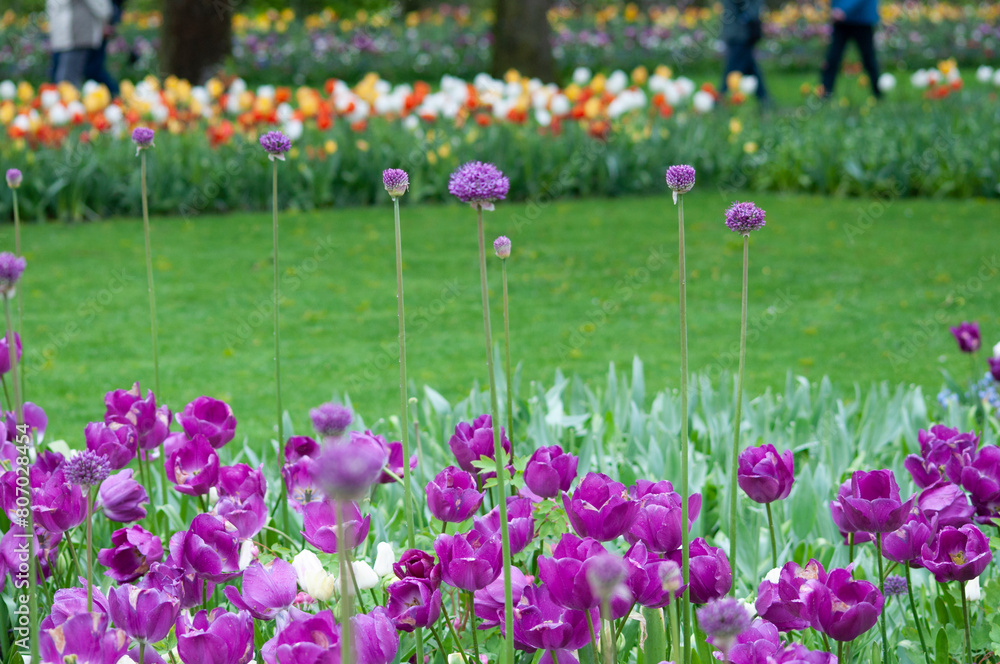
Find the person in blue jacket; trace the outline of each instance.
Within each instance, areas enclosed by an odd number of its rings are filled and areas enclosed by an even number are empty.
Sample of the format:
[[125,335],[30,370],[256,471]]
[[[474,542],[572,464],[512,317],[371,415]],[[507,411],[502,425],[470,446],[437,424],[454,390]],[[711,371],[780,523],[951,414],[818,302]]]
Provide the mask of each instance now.
[[837,75],[840,70],[846,45],[850,41],[854,41],[859,49],[863,66],[870,80],[875,98],[882,97],[877,83],[879,75],[874,42],[875,29],[879,21],[878,0],[832,0],[831,15],[833,22],[832,38],[821,73],[821,80],[825,97],[829,97],[833,91]]

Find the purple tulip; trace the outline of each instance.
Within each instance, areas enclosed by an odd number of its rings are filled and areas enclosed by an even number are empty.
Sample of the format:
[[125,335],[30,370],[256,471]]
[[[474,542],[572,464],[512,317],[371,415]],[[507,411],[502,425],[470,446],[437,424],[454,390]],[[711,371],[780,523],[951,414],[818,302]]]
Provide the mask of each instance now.
[[948,482],[943,481],[921,491],[918,497],[916,505],[919,510],[930,523],[934,524],[935,529],[947,526],[953,526],[957,527],[971,522],[975,510],[960,487]]
[[[477,629],[482,630],[496,628],[504,623],[504,578],[502,574],[484,588],[474,592],[474,605],[475,615],[480,621]],[[513,606],[517,607],[521,599],[525,587],[533,582],[532,577],[526,577],[518,567],[512,565],[511,569],[512,591],[512,600]]]
[[208,494],[213,486],[217,483],[219,467],[219,458],[214,448],[206,437],[199,434],[182,444],[178,445],[168,452],[165,467],[168,479],[175,485],[174,489],[180,493],[193,496]]
[[165,562],[151,564],[148,573],[136,582],[137,586],[143,588],[153,588],[164,592],[178,599],[182,610],[197,607],[204,603],[206,595],[210,596],[214,593],[215,584],[209,580],[196,576],[193,571],[186,571],[176,565],[169,559]]
[[138,526],[134,525],[117,530],[111,536],[111,548],[101,549],[98,553],[97,561],[107,569],[105,575],[119,583],[129,583],[141,577],[149,571],[151,565],[161,561],[163,557],[163,550],[160,538]]
[[1000,508],[1000,447],[989,445],[981,448],[970,463],[961,469],[960,481],[962,486],[968,493],[972,503],[976,507],[977,521],[984,523],[988,523]]
[[[412,577],[407,577],[391,583],[387,586],[388,601],[386,607],[389,615],[397,629],[407,632],[412,632],[417,628],[425,628],[437,621],[441,613],[441,591],[428,580]],[[477,591],[477,595],[482,591]]]
[[901,501],[899,489],[892,470],[876,470],[874,471],[854,471],[851,480],[851,495],[841,500],[848,529],[870,533],[884,533],[896,530],[903,524],[911,510],[914,500],[913,496],[905,502]]
[[787,498],[794,482],[794,457],[791,450],[787,450],[779,455],[775,447],[769,443],[758,447],[748,447],[738,456],[738,484],[750,499],[757,503],[766,504]]
[[307,456],[314,459],[319,455],[321,449],[319,445],[313,438],[306,436],[293,436],[288,439],[284,451],[286,464],[292,464]]
[[349,440],[338,438],[328,438],[325,446],[316,460],[315,475],[316,482],[329,497],[344,500],[360,500],[366,495],[371,485],[378,481],[388,460],[386,451],[374,437],[358,432],[351,432]]
[[502,561],[501,541],[499,536],[486,537],[474,530],[464,534],[451,535],[443,534],[438,536],[434,542],[434,548],[441,563],[441,578],[444,583],[463,590],[474,591],[484,588],[494,581],[503,570]]
[[223,520],[210,514],[198,514],[187,531],[179,531],[172,536],[169,543],[171,561],[188,574],[193,574],[216,583],[222,583],[239,575],[239,547],[235,533],[229,530]]
[[248,612],[230,613],[219,607],[210,613],[204,610],[200,611],[191,619],[184,612],[176,622],[177,648],[181,661],[185,664],[246,664],[253,658],[254,628],[253,620]]
[[838,490],[837,498],[830,502],[831,517],[842,536],[845,545],[851,541],[849,537],[853,536],[853,544],[860,544],[874,541],[874,537],[870,534],[865,532],[853,532],[853,528],[848,525],[847,518],[844,513],[843,504],[844,500],[851,496],[851,480],[848,480],[841,484]]
[[898,530],[885,534],[882,539],[882,554],[885,558],[901,564],[908,564],[915,567],[921,566],[919,560],[923,546],[928,543],[933,536],[934,530],[923,513],[915,510]]
[[[488,460],[495,461],[495,446],[491,415],[484,414],[474,420],[472,424],[462,422],[457,425],[454,434],[449,441],[449,446],[459,464],[460,469],[478,476],[481,481],[496,477],[495,471],[480,470],[472,462],[481,460],[484,456]],[[508,459],[508,470],[510,470],[509,459],[511,452],[511,445],[502,426],[500,433],[502,447]]]
[[564,491],[568,491],[577,475],[578,457],[564,452],[559,445],[554,445],[537,449],[528,460],[524,473],[524,480],[528,489],[541,498],[556,498]]
[[[779,651],[772,659],[767,660],[769,664],[803,664],[839,664],[836,655],[823,651],[811,651],[801,644],[793,643],[787,646],[783,651]],[[734,658],[733,664],[739,664]]]
[[[336,514],[336,507],[331,500],[308,503],[303,509],[304,521],[304,529],[302,533],[307,542],[325,553],[338,553],[338,530]],[[348,502],[343,504],[344,517],[345,521],[344,526],[348,548],[353,549],[366,539],[369,533],[370,515],[362,516],[360,509],[356,503]]]
[[399,647],[399,636],[395,627],[385,608],[377,605],[369,614],[358,614],[351,617],[351,631],[355,653],[355,664],[389,664],[395,660]]
[[603,474],[595,473],[588,473],[570,497],[568,493],[563,493],[563,504],[572,527],[581,537],[591,537],[599,541],[612,541],[630,529],[636,517],[640,506],[638,502],[631,499],[624,485]]
[[179,603],[177,599],[160,590],[125,585],[109,590],[108,598],[109,614],[115,625],[124,630],[128,636],[141,642],[156,643],[167,637],[179,614]]
[[[507,509],[508,531],[510,539],[511,554],[514,555],[524,550],[534,537],[533,505],[530,499],[510,495],[507,499]],[[486,537],[500,533],[500,522],[499,507],[495,507],[484,517],[474,517],[474,529],[478,530]]]
[[[680,494],[674,491],[670,481],[661,481],[654,483],[647,480],[639,480],[629,490],[631,497],[637,501],[640,506],[635,519],[624,537],[631,544],[641,541],[651,552],[664,553],[673,551],[681,547],[682,541],[681,517],[682,513],[682,500]],[[701,501],[701,494],[692,494],[689,498],[688,530],[700,513]]]
[[[697,538],[690,542],[689,573],[689,596],[692,602],[698,604],[704,604],[714,599],[718,599],[728,593],[732,586],[732,574],[728,558],[721,548],[708,545],[703,538]],[[667,557],[679,565],[681,562],[681,551],[677,550],[670,553]]]
[[486,493],[478,491],[475,478],[472,474],[449,465],[437,475],[434,480],[428,483],[425,489],[429,510],[434,517],[443,522],[460,523],[466,520],[478,510]]
[[961,482],[962,469],[971,463],[975,455],[979,440],[973,432],[961,433],[956,429],[952,429],[942,425],[934,425],[929,431],[919,430],[918,437],[921,450],[921,455],[910,454],[904,461],[904,467],[908,470],[917,486],[922,489],[931,486],[946,477],[952,482],[957,484]]
[[978,577],[993,559],[988,539],[977,526],[970,524],[958,528],[944,527],[931,542],[923,547],[921,553],[921,564],[932,573],[938,583],[946,583],[952,581],[966,582]]
[[64,472],[60,469],[49,476],[41,486],[33,492],[33,511],[36,524],[50,533],[62,533],[81,525],[87,519],[87,499],[82,488],[78,485],[66,484]]
[[276,558],[267,565],[255,562],[244,571],[242,577],[242,595],[234,586],[227,586],[224,591],[227,598],[237,610],[246,611],[259,620],[272,620],[280,613],[292,606],[297,594],[297,581],[296,572],[292,565],[280,559]]
[[[21,569],[26,543],[25,528],[13,522],[0,540],[0,575],[0,591],[2,591],[7,576],[5,570],[9,570],[13,574]],[[61,533],[52,533],[37,528],[33,538],[36,555],[37,582],[40,584],[50,577],[54,568],[59,555],[59,544],[63,537]]]
[[[10,371],[11,365],[11,356],[6,333],[0,337],[0,375],[6,374]],[[19,335],[15,332],[14,336],[16,352],[16,360],[19,366],[22,358],[23,352],[21,340]]]
[[159,446],[169,433],[171,410],[166,406],[157,407],[154,394],[149,390],[145,399],[141,398],[140,384],[136,382],[130,390],[115,390],[105,394],[105,424],[127,424],[135,428],[139,450],[151,450]]
[[582,539],[570,533],[565,533],[554,548],[551,557],[541,556],[537,560],[540,579],[558,604],[570,609],[587,610],[594,608],[599,604],[599,598],[594,595],[587,578],[588,561],[598,555],[607,552],[597,539],[589,538]]
[[627,585],[635,600],[639,605],[650,608],[664,608],[671,602],[672,598],[680,595],[685,590],[681,583],[676,583],[676,588],[670,589],[669,579],[673,576],[680,577],[680,568],[674,561],[660,559],[655,553],[650,553],[642,542],[637,542],[629,550],[624,559],[629,568]]
[[783,648],[778,629],[775,625],[761,618],[756,618],[751,624],[750,628],[737,636],[735,643],[728,653],[728,659],[731,664],[770,664]]
[[287,490],[287,495],[290,503],[296,511],[301,512],[304,505],[323,499],[323,495],[315,481],[316,467],[316,461],[309,457],[304,457],[292,463],[282,467],[282,474]]
[[220,497],[232,497],[244,501],[255,495],[262,498],[266,496],[267,488],[267,482],[263,472],[263,465],[255,470],[246,464],[237,464],[233,466],[224,466],[219,469],[218,483],[217,488]]
[[[546,585],[538,587],[530,584],[524,588],[523,598],[516,612],[513,626],[515,643],[521,643],[526,651],[538,649],[548,651],[577,650],[586,646],[590,641],[585,610],[567,609],[554,599]],[[599,617],[596,609],[590,609],[591,619],[596,624]]]
[[[397,478],[402,478],[404,470],[402,444],[401,442],[387,442],[383,436],[376,436],[369,431],[365,433],[371,435],[382,444],[387,456],[387,462],[385,468],[377,483],[386,484],[397,482]],[[416,454],[412,454],[409,460],[409,471],[415,470],[418,463],[418,458]]]
[[977,322],[962,322],[959,326],[950,328],[951,332],[955,338],[961,352],[972,353],[978,351],[981,346],[981,339],[979,327]]
[[393,571],[397,578],[404,580],[411,577],[429,582],[432,588],[436,588],[440,585],[441,571],[440,566],[430,554],[418,549],[409,549],[401,554],[397,562],[393,564]]
[[146,509],[141,505],[150,503],[145,489],[133,477],[133,470],[125,469],[106,479],[100,486],[94,508],[100,508],[109,520],[121,523],[129,523],[143,519],[146,515]]
[[325,610],[313,615],[292,609],[293,618],[285,627],[276,633],[275,637],[262,647],[261,654],[266,664],[340,664],[340,627],[336,622],[330,610]]
[[39,634],[39,653],[44,663],[78,662],[82,664],[116,664],[126,651],[127,637],[124,631],[117,629],[108,629],[108,618],[103,614],[81,613],[70,618],[63,623],[50,629],[41,630]]
[[994,380],[1000,382],[1000,357],[988,357],[987,361],[989,368],[990,373]]
[[103,422],[92,422],[85,427],[86,448],[107,458],[113,471],[127,466],[136,455],[137,447],[137,435],[135,430],[131,425],[115,423],[108,425]]
[[222,401],[210,398],[206,396],[201,396],[186,405],[182,413],[177,414],[177,418],[188,438],[195,438],[201,434],[213,448],[217,449],[222,447],[234,438],[237,423],[230,406]]
[[[63,624],[75,616],[87,613],[87,591],[85,587],[72,587],[60,589],[55,591],[49,614],[42,619],[39,629],[46,630]],[[94,585],[92,598],[93,604],[91,615],[103,621],[106,627],[110,612],[107,598],[99,586]]]
[[806,585],[809,589],[806,598],[807,611],[812,618],[811,627],[838,641],[852,641],[872,628],[877,622],[884,605],[884,599],[876,586],[868,581],[853,579],[848,569],[834,569],[828,575],[825,583],[815,580],[808,581]]
[[813,558],[803,567],[793,561],[785,564],[781,569],[776,583],[766,579],[759,586],[757,599],[755,605],[758,614],[782,632],[807,629],[810,625],[813,617],[806,603],[807,594],[812,588],[804,587],[807,582],[816,581],[822,585],[826,582],[827,574],[822,565]]
[[221,499],[215,507],[216,514],[222,517],[235,528],[240,540],[249,540],[256,536],[265,526],[269,517],[267,505],[263,497],[258,495],[252,495],[246,501],[241,501],[234,497],[228,496]]

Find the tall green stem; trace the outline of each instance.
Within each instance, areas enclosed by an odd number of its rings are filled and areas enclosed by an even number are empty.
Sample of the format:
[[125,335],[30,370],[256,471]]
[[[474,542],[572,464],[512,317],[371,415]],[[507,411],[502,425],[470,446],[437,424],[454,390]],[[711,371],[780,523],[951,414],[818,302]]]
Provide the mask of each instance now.
[[[681,517],[682,543],[682,576],[684,583],[688,584],[689,571],[689,460],[688,409],[688,355],[687,332],[686,291],[686,274],[683,194],[678,196],[678,228],[679,250],[678,258],[680,337],[680,403],[681,487],[682,513]],[[690,634],[690,612],[687,585],[685,585],[680,607],[681,613],[682,630],[680,647],[682,664],[690,663],[690,650],[688,646]]]
[[921,621],[918,614],[914,597],[914,590],[911,579],[911,572],[908,564],[903,564],[907,586],[907,592],[911,611],[918,634],[921,650],[924,654],[925,664],[930,664],[930,656],[925,641]]
[[602,630],[603,650],[604,664],[616,664],[616,640],[614,634],[613,622],[610,603],[610,599],[603,599],[601,606],[602,623],[604,623]]
[[770,539],[772,554],[772,560],[773,568],[778,568],[778,555],[777,551],[775,530],[773,520],[772,511],[770,503],[766,503],[766,510],[770,534]]
[[152,258],[146,177],[146,153],[143,149],[140,153],[141,165],[141,193],[145,243],[145,251],[150,312],[152,349],[154,369],[154,391],[158,398],[162,398],[160,390],[158,362],[157,322]]
[[473,595],[472,591],[466,591],[467,611],[468,609],[470,631],[472,636],[473,650],[476,662],[480,661],[477,631],[475,624],[475,614],[473,606]]
[[[671,635],[671,660],[676,662],[680,654],[680,641],[677,614],[672,609],[670,604],[662,610],[667,614],[670,625]],[[652,662],[652,658],[646,660]]]
[[353,608],[353,588],[348,571],[350,551],[346,535],[346,529],[344,525],[343,506],[342,500],[337,499],[335,503],[338,533],[337,541],[340,582],[340,589],[341,657],[342,664],[353,664],[354,660],[353,655],[354,651],[351,630],[351,619],[354,613]]
[[[18,195],[16,188],[12,189],[13,201],[13,208],[15,232],[15,255],[22,256],[20,225]],[[16,329],[18,337],[23,337],[23,291],[21,295],[18,299],[18,310],[17,327]],[[25,388],[26,372],[22,371],[20,377],[21,397],[25,400]]]
[[[275,381],[276,391],[277,423],[277,431],[279,446],[283,446],[285,442],[283,435],[283,412],[281,400],[279,313],[279,240],[277,182],[277,161],[272,160],[273,171],[272,186],[273,252],[274,279],[273,312]],[[287,511],[287,501],[283,509]]]
[[[878,585],[883,596],[885,595],[884,584],[885,577],[884,573],[882,555],[882,546],[881,548],[882,537],[881,533],[876,533],[876,555],[880,585]],[[880,612],[880,629],[883,646],[883,660],[886,664],[890,663],[888,640],[885,619],[885,611]],[[963,594],[963,602],[964,600],[964,592]]]
[[[504,572],[504,612],[505,634],[513,634],[513,601],[511,567],[511,554],[509,528],[507,519],[505,454],[501,443],[498,404],[492,346],[486,264],[484,229],[482,207],[477,205],[477,213],[482,302],[487,363],[491,400],[491,411],[498,493],[498,503],[502,544],[502,553]],[[514,664],[514,643],[512,638],[507,638],[505,641],[506,663]]]
[[[400,482],[403,484],[404,496],[404,509],[406,521],[409,548],[416,548],[412,490],[409,464],[410,454],[409,450],[407,385],[404,298],[402,266],[401,229],[398,197],[393,197],[395,230],[397,287],[399,360],[400,376],[400,409],[401,439],[403,462]],[[421,629],[416,629],[415,633],[417,650],[417,661],[422,662],[424,658]]]
[[971,664],[975,663],[972,657],[971,643],[970,622],[970,616],[965,589],[965,582],[958,581],[960,595],[962,599],[962,604],[964,624],[964,637],[967,662]]
[[93,515],[94,493],[94,487],[87,486],[87,517],[86,532],[87,554],[87,611],[91,613],[93,606]]
[[514,437],[513,428],[513,401],[512,397],[513,391],[511,363],[510,342],[509,308],[508,285],[506,263],[506,259],[501,259],[502,273],[503,303],[504,322],[505,352],[506,389],[507,407],[507,434],[512,446],[512,454]]
[[[734,433],[730,489],[730,564],[735,570],[737,566],[737,530],[738,462],[742,415],[743,389],[746,347],[748,298],[749,235],[744,235],[743,252],[742,297],[739,360],[734,422]],[[735,596],[737,584],[733,583],[729,594]],[[774,547],[772,525],[772,547]],[[775,568],[777,564],[775,552]],[[770,521],[770,510],[768,513]]]

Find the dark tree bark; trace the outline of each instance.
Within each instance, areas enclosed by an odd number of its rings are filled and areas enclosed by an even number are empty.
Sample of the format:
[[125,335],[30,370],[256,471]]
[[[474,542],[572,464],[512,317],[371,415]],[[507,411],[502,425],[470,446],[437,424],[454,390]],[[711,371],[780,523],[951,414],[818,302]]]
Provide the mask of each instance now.
[[232,20],[237,0],[162,0],[163,22],[161,30],[161,68],[167,76],[171,74],[196,84],[201,84],[214,73],[215,68],[231,54],[232,42]]
[[496,19],[493,31],[494,40],[492,74],[498,78],[511,68],[515,69],[525,76],[536,77],[546,82],[555,82],[558,77],[551,45],[551,29],[547,16],[552,0],[496,0]]

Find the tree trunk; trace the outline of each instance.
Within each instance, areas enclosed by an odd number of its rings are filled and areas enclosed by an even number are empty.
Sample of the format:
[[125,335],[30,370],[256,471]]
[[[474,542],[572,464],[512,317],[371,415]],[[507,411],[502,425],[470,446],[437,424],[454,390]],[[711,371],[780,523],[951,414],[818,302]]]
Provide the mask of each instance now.
[[188,80],[193,84],[201,84],[215,73],[215,69],[231,54],[232,40],[232,22],[236,0],[162,0],[163,22],[161,30],[161,68],[165,74]]
[[546,15],[552,0],[496,0],[496,19],[493,31],[494,40],[492,73],[496,77],[501,77],[510,69],[515,69],[525,76],[538,78],[546,82],[556,82],[557,74],[551,43],[551,29]]

